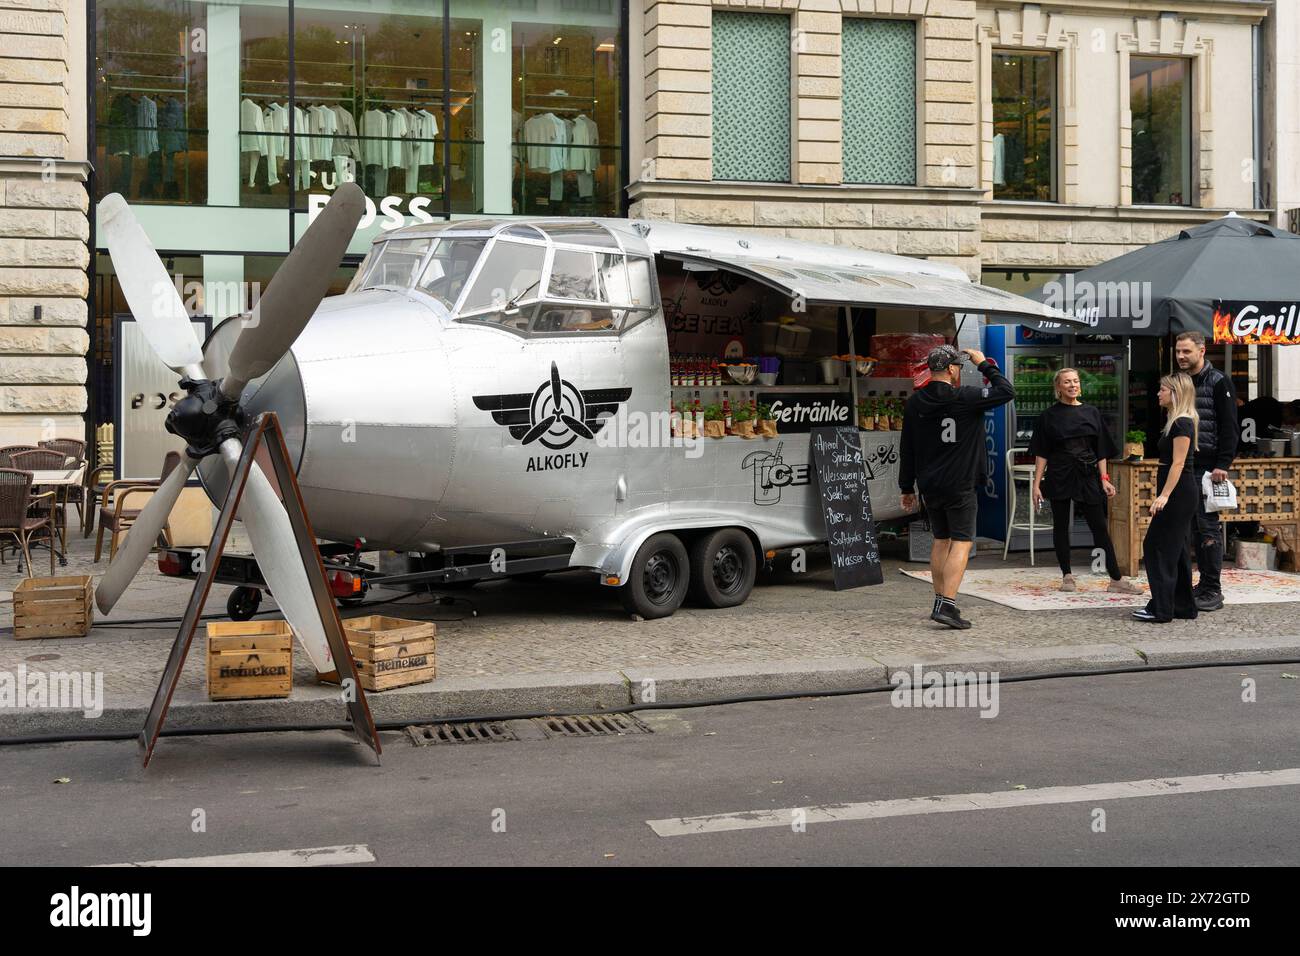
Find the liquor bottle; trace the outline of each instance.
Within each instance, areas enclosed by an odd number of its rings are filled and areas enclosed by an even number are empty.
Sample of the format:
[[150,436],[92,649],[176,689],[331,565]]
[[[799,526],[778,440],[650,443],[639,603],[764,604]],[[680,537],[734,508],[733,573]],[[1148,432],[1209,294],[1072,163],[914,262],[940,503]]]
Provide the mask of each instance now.
[[682,433],[682,418],[675,401],[670,401],[670,437],[680,437]]
[[729,393],[724,390],[723,395],[722,407],[724,423],[724,433],[728,435],[732,435],[732,412],[729,399]]
[[722,383],[722,374],[718,360],[715,358],[711,360],[711,382],[714,387],[719,387]]
[[702,414],[702,407],[700,393],[697,389],[694,394],[694,399],[693,406],[691,410],[693,418],[699,419]]

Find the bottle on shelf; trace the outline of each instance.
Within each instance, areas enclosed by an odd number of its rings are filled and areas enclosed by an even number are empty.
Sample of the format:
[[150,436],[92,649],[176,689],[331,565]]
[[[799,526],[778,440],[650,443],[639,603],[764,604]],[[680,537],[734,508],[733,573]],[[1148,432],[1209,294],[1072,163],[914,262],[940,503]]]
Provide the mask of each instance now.
[[732,412],[728,392],[724,391],[723,394],[722,408],[724,423],[724,432],[727,436],[732,434]]

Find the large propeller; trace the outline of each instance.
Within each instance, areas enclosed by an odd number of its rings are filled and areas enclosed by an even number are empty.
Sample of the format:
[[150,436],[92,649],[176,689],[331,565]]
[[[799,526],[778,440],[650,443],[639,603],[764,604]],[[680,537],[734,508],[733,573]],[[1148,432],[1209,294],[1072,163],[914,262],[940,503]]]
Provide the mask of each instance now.
[[556,363],[552,361],[550,378],[552,407],[551,416],[538,421],[525,435],[520,444],[527,445],[538,439],[556,425],[562,423],[579,436],[588,439],[595,437],[585,423],[567,413],[563,403],[562,384]]
[[[202,353],[179,295],[146,235],[119,194],[108,195],[100,204],[102,229],[124,296],[148,342],[164,363],[183,376],[181,383],[189,394],[176,404],[166,427],[189,442],[182,460],[145,505],[96,589],[96,603],[104,614],[111,610],[147,558],[191,473],[205,456],[219,453],[232,469],[242,454],[240,397],[247,383],[271,371],[298,338],[323,298],[364,211],[365,195],[354,182],[341,185],[279,268],[252,312],[241,317],[242,326],[229,360],[229,374],[222,380],[208,381],[202,367]],[[237,513],[248,534],[265,582],[320,673],[336,670],[283,505],[259,466],[254,463]]]

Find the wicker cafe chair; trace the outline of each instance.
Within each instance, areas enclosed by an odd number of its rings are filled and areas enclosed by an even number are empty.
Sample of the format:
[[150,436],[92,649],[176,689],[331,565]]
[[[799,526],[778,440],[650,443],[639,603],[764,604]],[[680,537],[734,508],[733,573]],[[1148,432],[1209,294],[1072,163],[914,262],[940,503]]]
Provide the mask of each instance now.
[[[29,545],[32,534],[42,529],[46,532],[50,549],[50,577],[54,576],[55,536],[53,520],[53,491],[33,496],[31,492],[32,476],[29,472],[16,469],[2,468],[0,472],[0,536],[15,538],[26,562],[28,578],[32,576],[32,564]],[[3,549],[0,549],[0,563],[3,563]]]
[[10,459],[12,453],[25,451],[38,450],[37,446],[31,445],[14,445],[12,446],[0,447],[0,467],[7,468],[12,467]]
[[[119,535],[128,531],[138,517],[143,506],[130,510],[123,507],[132,494],[156,491],[180,462],[180,454],[175,451],[167,452],[159,480],[138,480],[127,479],[109,482],[104,488],[99,501],[99,525],[94,559],[96,563],[101,559],[103,538],[106,530],[110,532],[110,562],[114,559]],[[171,533],[168,525],[164,525],[163,534],[170,547]]]
[[[39,446],[61,452],[66,455],[70,463],[69,467],[78,467],[85,462],[86,443],[78,439],[63,438],[42,441]],[[85,526],[86,495],[84,479],[83,484],[66,488],[64,492],[64,506],[75,504],[78,510],[79,525]],[[66,523],[64,530],[66,535]]]
[[[67,456],[61,452],[48,448],[39,448],[34,450],[15,452],[10,456],[13,468],[30,472],[41,470],[59,470],[67,467]],[[57,491],[55,491],[54,517],[55,525],[59,532],[63,547],[66,551],[66,508],[58,499]]]

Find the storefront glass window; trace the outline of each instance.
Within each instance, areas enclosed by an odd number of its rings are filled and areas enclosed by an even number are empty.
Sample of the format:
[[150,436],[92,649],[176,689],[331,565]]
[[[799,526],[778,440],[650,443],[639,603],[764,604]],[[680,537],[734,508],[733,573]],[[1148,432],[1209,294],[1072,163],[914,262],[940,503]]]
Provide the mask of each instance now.
[[207,86],[206,4],[181,0],[109,0],[96,5],[96,43],[95,161],[101,195],[117,191],[133,202],[205,203],[207,199]]
[[405,0],[346,1],[329,10],[283,0],[213,4],[175,0],[97,0],[96,198],[117,189],[131,201],[308,211],[311,195],[329,194],[341,181],[357,180],[384,215],[418,219],[501,214],[616,215],[622,210],[623,55],[619,5],[611,0],[533,0],[490,4],[482,0],[453,0],[449,19],[439,6]]
[[1190,67],[1186,59],[1132,56],[1130,60],[1130,106],[1132,117],[1132,201],[1136,204],[1191,205],[1190,177],[1191,131],[1190,108]]
[[621,187],[621,135],[620,46],[618,42],[618,8],[613,4],[574,5],[574,9],[598,11],[583,18],[556,4],[554,23],[516,22],[512,27],[511,157],[513,186],[510,209],[487,211],[566,215],[618,215]]
[[1055,200],[1054,154],[1055,54],[994,51],[992,59],[993,151],[993,191],[995,199],[1042,201]]

